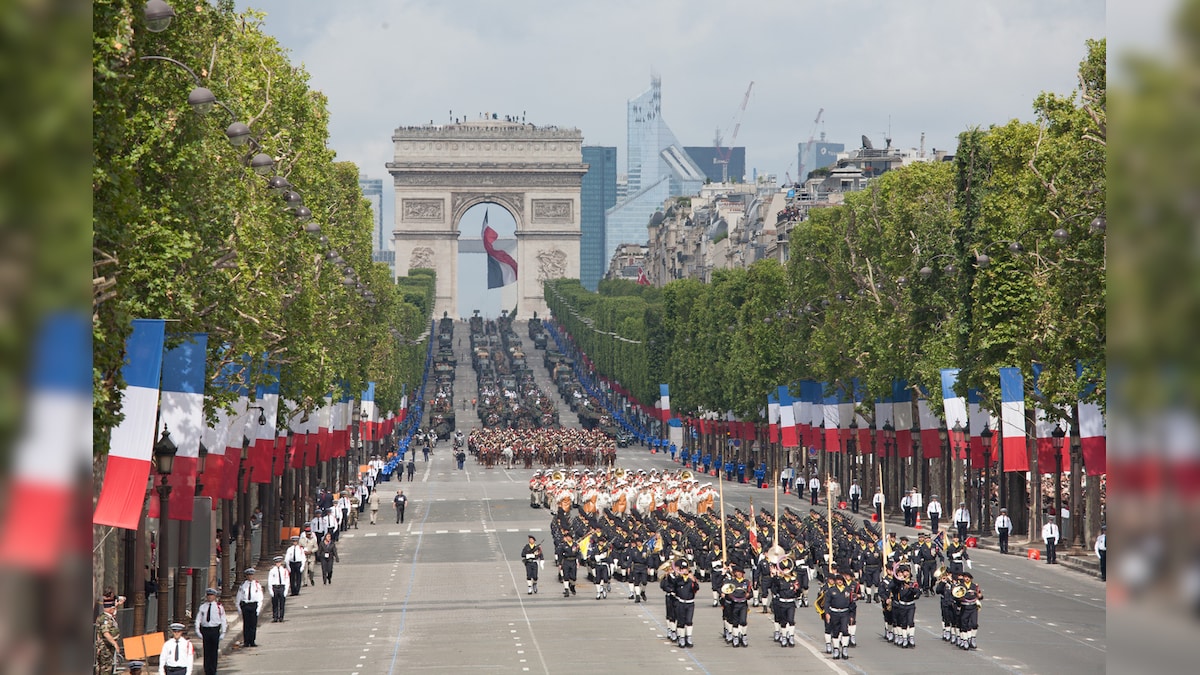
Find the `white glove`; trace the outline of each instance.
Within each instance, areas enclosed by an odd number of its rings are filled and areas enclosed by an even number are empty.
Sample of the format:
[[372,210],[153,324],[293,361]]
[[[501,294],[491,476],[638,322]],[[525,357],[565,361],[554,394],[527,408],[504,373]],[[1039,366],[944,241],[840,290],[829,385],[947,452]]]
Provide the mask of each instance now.
[[967,560],[966,561],[966,565],[968,570],[973,569],[972,565],[972,561],[969,559]]
[[540,570],[544,570],[544,559],[542,560],[538,560],[539,571]]

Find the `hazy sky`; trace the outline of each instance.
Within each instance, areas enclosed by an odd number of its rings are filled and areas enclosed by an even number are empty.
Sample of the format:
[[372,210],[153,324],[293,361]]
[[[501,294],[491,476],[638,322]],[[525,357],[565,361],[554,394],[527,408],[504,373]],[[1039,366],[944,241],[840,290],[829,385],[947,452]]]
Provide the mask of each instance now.
[[[626,137],[626,102],[648,88],[652,72],[662,77],[662,115],[684,145],[710,145],[718,127],[728,144],[747,86],[754,83],[735,144],[746,147],[747,172],[796,175],[796,147],[816,131],[853,149],[865,133],[880,148],[889,129],[896,147],[917,147],[924,131],[926,149],[954,149],[956,135],[967,128],[1032,118],[1031,103],[1040,91],[1072,92],[1085,40],[1105,35],[1105,2],[1097,0],[862,0],[855,2],[795,0],[569,0],[237,0],[238,9],[257,8],[266,12],[265,27],[311,75],[310,86],[327,94],[331,111],[330,144],[340,159],[356,162],[370,177],[388,178],[384,164],[392,158],[391,132],[398,126],[450,121],[450,114],[475,120],[481,112],[522,115],[530,122],[580,128],[586,144],[617,146],[623,174]],[[389,185],[384,208],[385,222],[394,218]],[[477,237],[478,224],[463,224],[464,237]],[[822,124],[815,130],[813,120],[823,107]]]

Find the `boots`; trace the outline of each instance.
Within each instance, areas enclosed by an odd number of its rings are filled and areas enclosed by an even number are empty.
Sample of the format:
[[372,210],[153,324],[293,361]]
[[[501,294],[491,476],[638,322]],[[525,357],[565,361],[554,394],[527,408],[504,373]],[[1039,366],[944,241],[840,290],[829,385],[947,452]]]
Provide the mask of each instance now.
[[535,582],[532,587],[532,592],[537,595],[538,590],[538,586],[536,582]]
[[684,636],[679,636],[675,641],[678,647],[683,648],[687,647],[687,642]]
[[686,635],[685,637],[686,643],[685,641],[685,645],[687,648],[691,648],[695,646],[694,645],[691,635]]

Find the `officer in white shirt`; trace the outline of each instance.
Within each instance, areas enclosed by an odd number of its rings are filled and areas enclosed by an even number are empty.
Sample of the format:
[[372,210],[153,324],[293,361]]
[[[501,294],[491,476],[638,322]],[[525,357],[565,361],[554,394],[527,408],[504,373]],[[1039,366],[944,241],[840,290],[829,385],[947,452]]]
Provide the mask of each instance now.
[[938,495],[934,494],[926,508],[927,514],[930,521],[931,531],[934,536],[939,533],[939,522],[943,512]]
[[859,512],[859,506],[862,494],[862,489],[857,479],[854,479],[848,490],[848,493],[852,512],[856,514]]
[[335,542],[339,539],[340,531],[340,511],[336,505],[326,510],[325,519],[325,533],[331,535]]
[[289,571],[284,565],[284,556],[275,556],[273,559],[274,565],[268,573],[268,588],[270,589],[273,618],[273,622],[282,622],[284,619],[287,593],[291,584]]
[[297,534],[290,538],[291,544],[285,554],[284,560],[289,572],[290,588],[289,595],[298,597],[303,580],[303,574],[306,563],[306,553],[304,548],[300,543],[300,538]]
[[258,616],[265,604],[265,595],[261,586],[254,577],[256,571],[253,567],[243,570],[246,578],[239,588],[236,598],[236,602],[242,617],[244,629],[244,647],[257,647],[256,643]]
[[171,638],[165,641],[160,655],[158,675],[191,675],[194,663],[194,649],[191,643],[183,634],[185,627],[183,623],[172,623],[169,627]]
[[911,490],[912,494],[910,498],[910,506],[912,509],[912,521],[911,525],[915,527],[919,518],[919,515],[924,505],[923,495],[919,491],[915,485]]
[[995,531],[998,537],[1000,551],[1003,555],[1008,553],[1008,543],[1009,535],[1012,530],[1012,522],[1008,515],[1007,508],[1002,508],[995,522]]
[[901,505],[904,516],[904,525],[907,527],[911,527],[915,525],[911,503],[912,495],[911,489],[901,500]]
[[1106,582],[1106,526],[1101,524],[1101,531],[1095,543],[1094,550],[1099,559],[1099,566],[1102,582]]
[[1060,535],[1059,529],[1055,521],[1054,516],[1049,516],[1042,529],[1042,536],[1045,543],[1046,551],[1046,562],[1049,564],[1057,564],[1056,555],[1056,548]]
[[317,508],[316,513],[311,523],[311,528],[319,542],[324,536],[326,532],[326,521],[324,517],[324,509]]
[[227,621],[224,609],[218,599],[220,591],[209,587],[206,591],[206,601],[200,605],[196,612],[196,632],[202,637],[204,671],[206,675],[216,675],[220,643],[227,631]]
[[348,529],[349,521],[349,512],[352,506],[347,493],[343,491],[337,502],[336,507],[339,517],[339,529],[342,530]]
[[819,502],[818,498],[821,486],[820,480],[815,473],[809,481],[810,501],[811,505],[817,505]]
[[874,496],[873,495],[872,503],[875,510],[877,522],[881,522],[883,516],[882,511],[885,503],[885,499],[882,487],[878,487]]
[[959,508],[954,512],[953,519],[958,531],[960,538],[965,542],[967,535],[967,531],[970,525],[971,519],[970,514],[965,502],[960,502]]

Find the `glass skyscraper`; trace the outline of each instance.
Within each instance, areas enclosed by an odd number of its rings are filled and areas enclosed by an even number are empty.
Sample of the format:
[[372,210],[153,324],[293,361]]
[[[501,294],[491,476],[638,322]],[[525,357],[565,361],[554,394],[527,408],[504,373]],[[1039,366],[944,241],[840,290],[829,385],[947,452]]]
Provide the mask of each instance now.
[[698,194],[707,176],[685,152],[661,116],[661,80],[655,75],[648,90],[627,103],[627,141],[628,183],[625,200],[609,209],[606,216],[605,267],[620,243],[646,244],[648,238],[647,226],[651,215],[670,197]]
[[606,211],[616,204],[617,184],[616,147],[594,146],[582,146],[582,161],[589,166],[588,171],[582,178],[581,191],[581,215],[580,274],[582,286],[594,292],[609,266],[606,254]]
[[388,264],[392,271],[395,275],[395,256],[392,238],[392,233],[384,229],[383,208],[383,180],[364,177],[360,175],[359,185],[364,197],[370,201],[375,217],[372,239],[372,260],[376,262],[383,262]]

